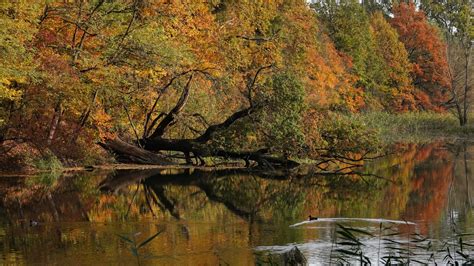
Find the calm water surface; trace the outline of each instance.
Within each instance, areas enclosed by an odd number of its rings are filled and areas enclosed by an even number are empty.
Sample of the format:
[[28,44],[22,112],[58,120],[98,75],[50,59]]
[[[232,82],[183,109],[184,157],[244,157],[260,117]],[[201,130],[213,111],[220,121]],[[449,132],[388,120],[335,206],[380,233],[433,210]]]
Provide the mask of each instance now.
[[[382,226],[391,226],[402,234],[392,238],[402,242],[405,234],[419,233],[440,242],[454,239],[454,232],[474,232],[471,189],[474,184],[473,163],[474,145],[461,143],[454,145],[437,142],[423,145],[409,144],[396,146],[392,155],[368,164],[364,172],[380,176],[361,179],[349,177],[333,177],[279,178],[224,171],[209,173],[197,171],[140,171],[94,172],[57,176],[50,174],[27,178],[0,177],[0,264],[108,265],[113,264],[125,265],[136,264],[136,259],[130,251],[128,244],[120,239],[119,234],[142,240],[161,230],[165,231],[142,249],[141,265],[250,265],[264,261],[261,254],[282,252],[297,246],[312,264],[327,264],[334,245],[336,222],[375,233],[380,229],[380,222],[334,218],[366,218],[411,221],[414,225],[384,222]],[[381,253],[393,252],[375,239],[366,238],[364,251],[375,263]],[[320,217],[319,221],[292,226],[306,220],[309,214]],[[420,259],[430,255],[415,252]],[[436,256],[437,263],[442,263],[442,257]],[[30,220],[38,221],[37,225],[31,226]],[[463,241],[470,242],[470,236],[465,236]],[[466,252],[473,248],[467,245]]]

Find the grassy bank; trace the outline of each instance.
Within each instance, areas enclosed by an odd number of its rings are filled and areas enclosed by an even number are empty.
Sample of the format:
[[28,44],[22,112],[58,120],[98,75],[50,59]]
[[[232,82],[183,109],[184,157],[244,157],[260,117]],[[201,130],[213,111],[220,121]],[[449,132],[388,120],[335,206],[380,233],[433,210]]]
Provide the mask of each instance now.
[[[428,142],[438,139],[454,140],[459,139],[468,139],[474,136],[474,122],[464,127],[460,126],[455,116],[448,113],[413,112],[398,114],[394,114],[383,112],[368,112],[352,114],[333,113],[327,117],[321,125],[320,132],[322,136],[332,136],[333,138],[318,140],[330,147],[343,148],[357,151],[369,148],[375,149],[382,148],[395,142]],[[42,152],[27,143],[23,143],[6,153],[0,155],[0,172],[60,172],[70,169],[74,170],[83,169],[85,165],[114,165],[114,161],[102,150],[102,160],[86,159],[79,161],[60,158],[51,151],[47,150]],[[305,158],[298,158],[298,162],[302,163],[312,161]],[[89,158],[98,157],[95,152],[91,152]],[[85,150],[84,154],[89,154]]]
[[413,142],[428,141],[435,138],[444,138],[451,139],[466,138],[474,135],[474,124],[469,124],[463,127],[460,126],[456,117],[451,114],[447,113],[415,112],[396,114],[392,114],[384,112],[372,112],[368,113],[351,114],[350,119],[365,125],[366,128],[376,131],[381,141],[387,143],[399,141]]

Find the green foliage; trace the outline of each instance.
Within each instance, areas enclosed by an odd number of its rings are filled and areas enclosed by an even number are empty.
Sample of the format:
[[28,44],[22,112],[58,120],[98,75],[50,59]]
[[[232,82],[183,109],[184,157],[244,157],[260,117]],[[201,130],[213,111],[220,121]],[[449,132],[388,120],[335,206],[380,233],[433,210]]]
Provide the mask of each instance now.
[[378,58],[382,59],[379,66],[378,72],[380,76],[376,79],[378,86],[378,91],[379,95],[378,99],[384,106],[384,110],[398,110],[402,111],[411,107],[401,106],[397,103],[397,99],[404,97],[404,94],[409,94],[411,89],[411,81],[410,74],[412,67],[408,59],[408,54],[402,42],[399,41],[399,37],[396,30],[391,26],[379,11],[372,16],[371,21],[375,42],[374,52]]
[[42,157],[33,161],[33,165],[39,170],[46,171],[57,172],[64,168],[60,160],[50,151],[46,151]]
[[470,47],[474,38],[474,25],[472,22],[472,18],[474,14],[472,8],[472,1],[464,0],[450,0],[444,1],[422,0],[421,3],[421,7],[431,19],[435,21],[445,33],[447,38],[453,38],[457,39],[466,46]]
[[47,172],[42,172],[35,176],[30,178],[27,180],[27,184],[30,186],[44,185],[50,188],[54,187],[57,183],[63,172],[51,171],[48,170]]
[[262,117],[261,129],[265,132],[267,147],[271,147],[277,151],[287,153],[294,153],[299,151],[304,144],[305,138],[302,129],[302,122],[301,120],[302,114],[305,110],[305,91],[303,86],[295,75],[287,72],[273,75],[266,85],[268,90],[260,92],[257,101],[264,105]]
[[370,64],[373,64],[372,52],[374,45],[374,41],[370,31],[369,17],[361,5],[356,1],[344,1],[339,5],[333,6],[334,10],[319,12],[319,14],[324,14],[325,12],[329,12],[328,17],[322,17],[323,21],[327,23],[329,34],[333,40],[337,49],[350,55],[353,61],[355,71],[359,77],[362,84],[367,84],[373,76],[369,68]]
[[335,113],[330,113],[323,123],[321,130],[321,135],[324,142],[322,148],[342,153],[356,153],[364,151],[374,151],[379,147],[377,131],[369,127],[361,121],[354,119],[350,116],[342,115]]
[[338,5],[332,1],[320,1],[320,4],[315,6],[320,18],[326,25],[329,35],[332,39],[337,49],[347,54],[351,57],[353,70],[357,77],[357,82],[353,85],[364,88],[365,92],[364,98],[368,108],[375,109],[389,108],[386,102],[392,96],[389,94],[397,94],[397,92],[390,92],[390,89],[401,90],[410,84],[408,73],[410,66],[408,63],[407,54],[402,44],[398,41],[398,37],[395,30],[393,30],[383,16],[379,13],[375,14],[375,19],[371,19],[362,5],[357,1],[341,1]]

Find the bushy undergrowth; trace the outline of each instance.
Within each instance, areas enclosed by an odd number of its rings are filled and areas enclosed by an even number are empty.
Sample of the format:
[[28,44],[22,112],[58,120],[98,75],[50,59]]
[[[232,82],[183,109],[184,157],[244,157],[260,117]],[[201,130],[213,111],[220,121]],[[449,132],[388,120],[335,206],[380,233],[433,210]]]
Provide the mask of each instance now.
[[34,160],[33,163],[36,169],[46,171],[60,171],[63,167],[63,166],[61,162],[53,153],[48,151],[40,158]]
[[379,146],[378,139],[378,131],[369,126],[362,120],[354,119],[350,116],[343,115],[335,113],[331,113],[328,117],[322,124],[320,131],[323,143],[323,146],[334,149],[340,149],[349,152],[355,152],[371,150],[375,147]]

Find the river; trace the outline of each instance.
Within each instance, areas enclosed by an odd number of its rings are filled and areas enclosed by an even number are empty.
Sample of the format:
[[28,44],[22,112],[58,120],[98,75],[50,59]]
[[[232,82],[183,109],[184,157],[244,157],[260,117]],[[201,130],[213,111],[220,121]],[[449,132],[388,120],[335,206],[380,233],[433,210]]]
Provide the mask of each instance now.
[[[297,246],[311,264],[327,264],[338,260],[335,250],[341,249],[340,224],[348,228],[360,229],[373,235],[359,234],[362,252],[374,265],[388,254],[395,255],[408,247],[411,261],[447,263],[447,246],[453,259],[464,259],[454,249],[461,236],[465,244],[460,253],[471,255],[471,236],[458,234],[474,232],[474,221],[471,190],[474,185],[474,145],[462,142],[449,144],[440,141],[427,144],[397,144],[390,155],[367,163],[363,173],[371,174],[362,179],[348,176],[318,176],[281,178],[244,173],[228,170],[213,172],[186,170],[155,170],[103,172],[98,171],[59,175],[54,173],[25,177],[8,176],[0,177],[0,264],[109,265],[113,264],[170,265],[249,265],[265,263],[268,258]],[[123,237],[140,242],[160,231],[163,232],[141,248],[137,257],[131,252],[131,244]],[[431,250],[419,248],[422,242],[434,246]],[[319,218],[315,221],[307,222],[309,215]],[[418,237],[424,240],[417,242],[411,240]],[[394,249],[390,244],[397,243]]]

